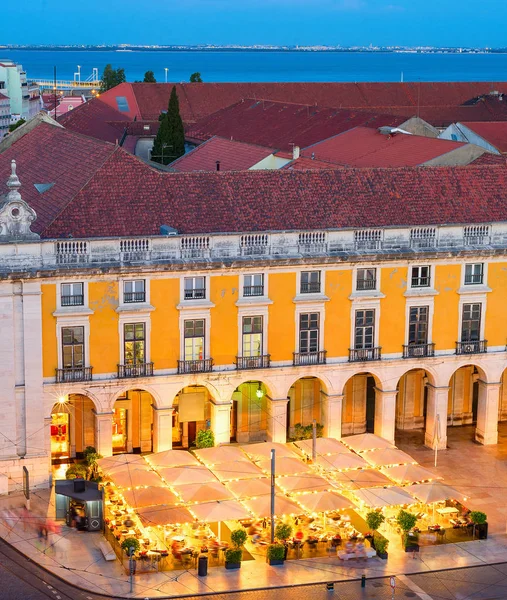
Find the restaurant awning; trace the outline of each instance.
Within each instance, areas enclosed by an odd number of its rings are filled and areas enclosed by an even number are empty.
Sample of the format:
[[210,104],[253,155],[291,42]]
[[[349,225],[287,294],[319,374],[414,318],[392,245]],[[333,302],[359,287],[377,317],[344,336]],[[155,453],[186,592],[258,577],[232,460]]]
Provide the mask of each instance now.
[[391,466],[405,464],[416,464],[415,459],[406,453],[396,448],[385,448],[367,452],[362,455],[367,462],[373,466],[377,467],[382,466]]
[[184,507],[177,507],[162,505],[152,506],[137,509],[137,513],[144,526],[152,526],[189,523],[195,522],[194,516],[190,513],[188,509]]
[[216,481],[214,482],[202,484],[198,483],[178,486],[177,491],[184,503],[201,503],[213,501],[220,501],[234,498],[234,494],[221,483]]
[[436,479],[440,479],[440,477],[428,470],[416,464],[410,464],[406,465],[402,465],[390,467],[382,467],[380,471],[392,480],[401,485],[412,484],[419,482],[435,480]]
[[271,457],[271,449],[275,449],[276,459],[283,457],[297,457],[297,453],[286,444],[266,442],[261,443],[245,444],[240,446],[241,449],[255,460],[259,460],[266,459]]
[[271,489],[271,483],[269,478],[261,478],[259,479],[254,479],[235,481],[230,481],[226,483],[227,488],[238,498],[242,499],[255,497],[270,493]]
[[210,502],[191,506],[190,510],[195,514],[198,520],[210,523],[232,520],[246,519],[251,517],[250,513],[237,500],[228,500],[220,502]]
[[432,481],[434,482],[417,484],[405,487],[404,489],[424,504],[430,504],[451,499],[460,500],[466,496],[454,488],[438,481]]
[[171,467],[173,468],[159,468],[158,471],[163,479],[171,486],[177,486],[189,484],[202,484],[216,482],[216,478],[209,469],[201,465],[202,466]]
[[337,471],[328,475],[338,487],[348,490],[351,490],[392,485],[392,482],[384,475],[375,469],[369,468],[364,469],[352,470],[339,472]]
[[[244,501],[244,503],[253,514],[260,518],[265,518],[270,516],[271,512],[271,495],[266,495]],[[304,509],[281,494],[277,494],[275,498],[275,516],[290,515],[299,515],[304,513]]]
[[154,467],[158,468],[167,467],[190,466],[194,465],[199,466],[199,461],[190,453],[184,450],[168,450],[152,454],[146,456],[146,461]]
[[356,469],[368,466],[368,463],[360,456],[349,451],[346,453],[334,454],[319,456],[317,458],[316,464],[323,468],[324,470],[329,471],[338,470],[338,471],[350,469]]
[[395,486],[388,488],[378,488],[357,490],[353,491],[353,495],[358,501],[363,503],[367,506],[373,508],[379,508],[387,506],[395,506],[415,503],[415,500],[403,489]]
[[127,504],[133,508],[138,508],[160,504],[171,505],[177,504],[181,502],[179,498],[170,490],[166,487],[157,487],[151,486],[137,489],[125,490],[121,492]]
[[121,470],[117,470],[110,474],[109,477],[118,488],[132,488],[140,486],[163,486],[164,484],[160,477],[147,465],[131,464],[133,465],[127,465]]
[[304,494],[298,497],[298,501],[308,512],[326,512],[345,509],[355,506],[350,500],[332,491],[327,491],[309,494]]
[[386,440],[374,434],[366,433],[356,435],[343,437],[341,441],[347,446],[356,452],[367,452],[371,450],[387,448],[394,448],[394,445]]
[[195,450],[195,455],[205,464],[210,466],[224,463],[240,461],[249,462],[248,457],[236,446],[221,446],[217,447]]
[[256,479],[264,476],[263,472],[254,464],[250,462],[246,462],[238,461],[240,462],[235,462],[218,465],[210,469],[220,481],[229,481],[235,479]]
[[[340,441],[333,438],[316,438],[316,449],[317,455],[321,456],[327,454],[333,454],[350,453],[350,450],[342,443]],[[306,454],[310,456],[312,455],[313,447],[313,440],[301,440],[293,443]]]
[[333,489],[333,485],[325,479],[317,475],[307,474],[309,475],[301,475],[276,478],[276,485],[286,493],[291,492],[297,493],[317,491],[324,491]]
[[[300,459],[291,457],[283,457],[279,458],[277,457],[275,461],[275,475],[278,476],[293,475],[310,472],[309,466]],[[259,467],[267,474],[271,473],[271,459],[265,459],[258,462]]]

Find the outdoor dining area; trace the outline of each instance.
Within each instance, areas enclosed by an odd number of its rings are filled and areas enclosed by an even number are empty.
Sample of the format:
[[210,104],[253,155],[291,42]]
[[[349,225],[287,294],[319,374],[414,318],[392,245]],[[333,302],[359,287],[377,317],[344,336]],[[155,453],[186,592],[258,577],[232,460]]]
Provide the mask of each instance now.
[[[416,464],[412,457],[373,434],[361,434],[341,439],[317,438],[315,448],[312,439],[282,445],[267,442],[206,448],[192,451],[173,450],[147,455],[120,454],[98,460],[104,479],[104,509],[106,536],[119,558],[125,562],[126,556],[121,547],[123,540],[133,537],[139,541],[139,549],[135,555],[137,572],[191,568],[196,566],[199,555],[206,554],[210,566],[224,565],[224,552],[231,545],[231,532],[242,527],[247,534],[242,560],[265,560],[267,548],[271,540],[271,492],[275,498],[275,526],[284,523],[289,534],[283,541],[287,560],[323,556],[354,555],[355,547],[362,556],[370,556],[370,533],[366,520],[369,511],[380,511],[385,517],[379,530],[387,539],[400,533],[396,520],[397,513],[402,508],[418,516],[415,534],[427,544],[468,539],[469,522],[463,496],[459,491],[447,486],[430,471]],[[274,489],[271,484],[271,449],[275,451]]]

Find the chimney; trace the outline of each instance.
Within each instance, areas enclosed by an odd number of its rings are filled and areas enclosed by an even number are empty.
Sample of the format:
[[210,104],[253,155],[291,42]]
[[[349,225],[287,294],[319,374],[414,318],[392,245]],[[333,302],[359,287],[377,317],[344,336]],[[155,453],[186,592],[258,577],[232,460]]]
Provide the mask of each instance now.
[[300,156],[300,147],[296,145],[294,145],[293,148],[293,160],[295,160],[299,158]]
[[216,171],[219,172],[220,170],[220,160],[217,160],[216,163]]

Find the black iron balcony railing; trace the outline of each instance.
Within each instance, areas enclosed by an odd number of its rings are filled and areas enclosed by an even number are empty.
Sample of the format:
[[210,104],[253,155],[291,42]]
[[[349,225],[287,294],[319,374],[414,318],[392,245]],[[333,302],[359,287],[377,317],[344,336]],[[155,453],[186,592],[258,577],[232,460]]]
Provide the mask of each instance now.
[[264,294],[264,286],[262,285],[255,285],[251,286],[244,286],[243,289],[243,293],[244,297],[261,296],[265,295]]
[[213,359],[209,358],[210,359],[192,360],[186,360],[178,361],[178,374],[187,374],[208,372],[212,372],[213,363]]
[[81,295],[62,295],[61,298],[61,306],[82,306],[84,303],[84,297],[81,293]]
[[248,357],[236,357],[236,366],[237,370],[244,369],[250,369],[269,368],[270,364],[270,356],[268,353],[267,355],[263,355]]
[[434,343],[428,343],[424,344],[409,344],[403,346],[403,358],[411,358],[430,357],[434,357]]
[[456,354],[459,355],[469,354],[486,353],[487,351],[487,340],[478,340],[476,341],[468,341],[456,342]]
[[293,366],[302,366],[322,364],[326,364],[326,357],[327,351],[323,350],[321,351],[293,353]]
[[412,277],[411,282],[412,289],[413,288],[429,287],[430,283],[430,279],[427,275],[422,277]]
[[374,348],[354,349],[349,349],[349,362],[360,362],[380,360],[381,358],[381,347],[372,347]]
[[185,300],[198,299],[205,299],[206,295],[206,291],[205,288],[197,288],[193,289],[186,289],[184,292],[184,296]]
[[153,362],[148,363],[126,364],[117,364],[118,372],[118,378],[127,378],[144,377],[153,376]]
[[92,367],[66,367],[68,368],[56,369],[56,383],[79,382],[92,380]]
[[478,284],[482,284],[483,282],[483,274],[482,272],[480,273],[473,273],[465,274],[465,278],[464,281],[465,285]]
[[301,288],[300,286],[301,293],[320,293],[321,288],[321,284],[319,280],[315,282],[301,282]]
[[357,281],[357,285],[356,287],[358,291],[373,290],[377,289],[376,288],[376,279],[358,279]]
[[125,292],[124,295],[124,303],[132,303],[145,302],[146,294],[145,296],[145,291],[139,291],[137,292]]

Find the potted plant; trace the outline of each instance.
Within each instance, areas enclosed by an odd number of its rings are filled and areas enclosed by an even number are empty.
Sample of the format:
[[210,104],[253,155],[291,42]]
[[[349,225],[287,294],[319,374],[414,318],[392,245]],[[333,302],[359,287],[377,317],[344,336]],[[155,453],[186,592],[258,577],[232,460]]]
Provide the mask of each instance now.
[[397,524],[403,532],[402,540],[406,552],[410,552],[419,551],[418,537],[414,536],[409,536],[409,531],[414,528],[417,522],[418,518],[417,516],[405,510],[401,509],[396,518]]
[[378,556],[382,559],[387,559],[388,555],[387,550],[389,542],[386,538],[377,532],[374,535],[374,546]]
[[275,543],[268,545],[266,556],[268,564],[272,566],[282,565],[284,564],[285,556],[286,549],[284,544],[280,543]]
[[131,537],[124,539],[122,543],[121,542],[121,547],[129,557],[133,554],[140,551],[140,542],[136,538]]
[[208,429],[209,430],[198,430],[195,441],[197,449],[208,448],[215,446],[215,440],[213,431]]
[[247,539],[247,532],[243,529],[237,529],[231,532],[231,541],[234,547],[228,548],[225,552],[225,569],[237,569],[241,567],[242,553],[242,548]]
[[373,532],[368,536],[364,536],[370,539],[370,543],[375,550],[375,533],[384,522],[385,521],[385,517],[381,512],[377,511],[369,511],[366,516],[366,522],[370,531]]
[[475,539],[475,533],[477,530],[479,539],[487,539],[488,535],[488,529],[487,516],[484,512],[478,511],[472,511],[469,516],[474,526],[473,531],[473,536]]

